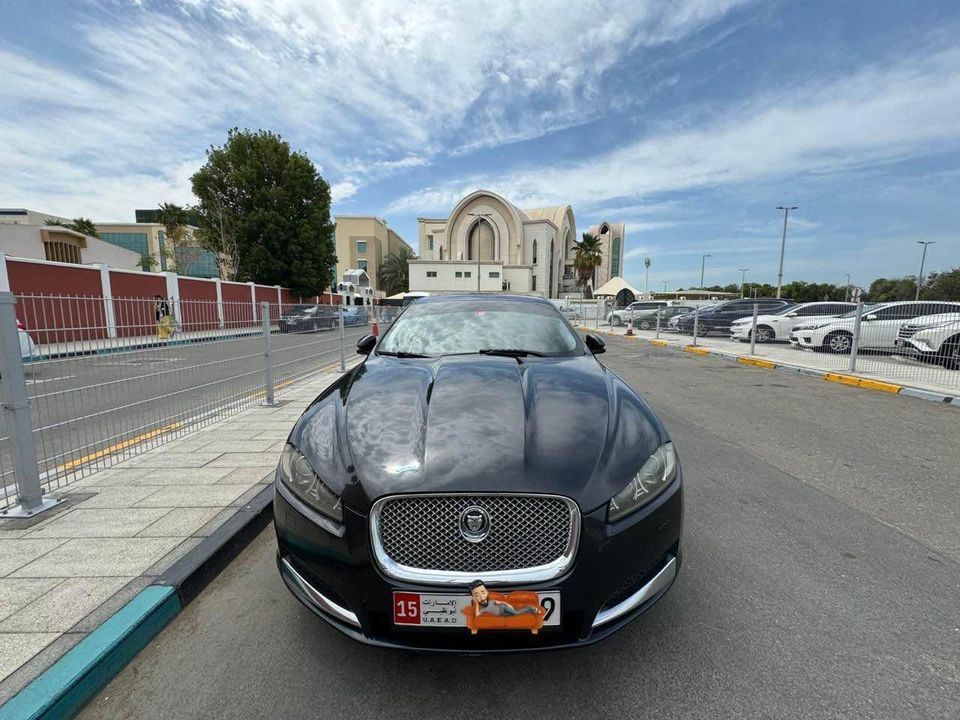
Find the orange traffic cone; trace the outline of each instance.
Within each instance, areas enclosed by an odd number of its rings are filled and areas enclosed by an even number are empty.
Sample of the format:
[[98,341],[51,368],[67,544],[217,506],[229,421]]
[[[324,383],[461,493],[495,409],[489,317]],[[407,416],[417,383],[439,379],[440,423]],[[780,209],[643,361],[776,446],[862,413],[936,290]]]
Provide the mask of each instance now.
[[374,321],[372,325],[372,329],[371,333],[374,337],[378,337],[379,335],[379,330],[377,321]]
[[626,332],[626,336],[632,336],[634,335],[633,330],[633,322],[632,317],[628,320]]

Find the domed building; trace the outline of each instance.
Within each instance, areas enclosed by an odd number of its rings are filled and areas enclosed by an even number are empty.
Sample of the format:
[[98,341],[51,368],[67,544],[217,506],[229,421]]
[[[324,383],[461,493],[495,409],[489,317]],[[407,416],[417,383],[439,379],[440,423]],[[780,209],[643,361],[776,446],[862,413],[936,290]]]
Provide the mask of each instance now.
[[501,196],[487,190],[477,190],[460,199],[447,218],[418,218],[419,259],[410,263],[410,291],[443,292],[505,292],[535,294],[551,298],[577,292],[573,272],[573,248],[577,233],[574,215],[570,205],[522,210]]

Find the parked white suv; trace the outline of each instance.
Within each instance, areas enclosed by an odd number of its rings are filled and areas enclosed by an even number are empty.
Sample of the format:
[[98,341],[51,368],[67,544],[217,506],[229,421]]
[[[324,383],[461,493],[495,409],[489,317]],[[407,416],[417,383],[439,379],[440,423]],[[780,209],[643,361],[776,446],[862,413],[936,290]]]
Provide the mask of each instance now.
[[[904,301],[864,307],[861,323],[859,349],[892,352],[897,349],[895,342],[901,326],[914,318],[918,319],[914,324],[918,324],[926,317],[948,313],[960,313],[960,303],[929,301]],[[790,336],[791,344],[803,348],[821,349],[838,353],[849,353],[852,348],[856,310],[841,317],[830,320],[805,322],[796,326]]]
[[897,354],[940,363],[950,369],[960,370],[960,313],[955,312],[923,317],[905,324],[900,327],[895,343]]
[[609,314],[606,319],[607,323],[613,326],[617,326],[625,324],[630,318],[632,313],[636,315],[642,312],[658,310],[670,306],[670,301],[639,301],[633,303],[624,309],[616,310]]
[[[856,304],[847,302],[812,302],[787,307],[777,313],[759,315],[757,319],[756,342],[760,343],[780,341],[785,342],[789,341],[791,332],[798,324],[835,318],[845,314],[856,308]],[[745,342],[749,341],[753,324],[753,316],[734,320],[731,324],[731,338]]]

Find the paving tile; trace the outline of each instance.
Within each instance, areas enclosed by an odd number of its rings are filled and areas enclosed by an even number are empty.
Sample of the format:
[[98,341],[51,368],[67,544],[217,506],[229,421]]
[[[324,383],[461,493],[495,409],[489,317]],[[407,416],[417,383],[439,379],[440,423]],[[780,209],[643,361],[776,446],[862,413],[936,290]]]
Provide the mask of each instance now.
[[73,577],[64,581],[28,605],[13,614],[0,623],[0,633],[25,632],[65,632],[118,591],[133,578],[127,577]]
[[52,642],[42,649],[19,668],[0,681],[0,705],[6,702],[49,668],[84,637],[84,634],[71,632],[60,635]]
[[204,537],[190,537],[183,540],[172,550],[161,558],[147,569],[142,572],[144,576],[156,577],[167,571],[170,567],[203,541]]
[[78,508],[90,509],[97,508],[127,508],[157,491],[157,487],[128,486],[130,487],[111,487],[101,488],[97,495],[81,503]]
[[62,580],[55,578],[35,578],[21,579],[5,578],[0,580],[0,621],[29,604],[58,584]]
[[278,455],[274,453],[241,453],[226,453],[209,463],[209,467],[275,467],[279,459]]
[[269,440],[277,442],[283,442],[289,437],[289,429],[287,430],[271,430],[262,432],[255,436],[254,440]]
[[[16,571],[13,577],[95,577],[118,576],[130,577],[138,575],[177,545],[180,539],[172,538],[99,538],[69,540],[51,552]],[[37,542],[55,542],[38,540]]]
[[187,468],[203,466],[219,456],[220,452],[202,450],[191,453],[184,453],[172,455],[161,453],[154,455],[146,455],[131,462],[136,468],[157,468],[176,467]]
[[217,450],[223,453],[258,453],[267,452],[273,442],[269,440],[259,440],[248,439],[244,440],[215,440],[210,442],[206,449],[209,450]]
[[148,473],[134,481],[137,486],[194,485],[209,485],[218,482],[230,473],[230,468],[221,467],[179,468],[166,467],[150,469]]
[[62,544],[64,540],[48,539],[15,539],[11,540],[0,540],[0,577],[6,576],[33,561]]
[[89,475],[76,480],[69,483],[68,487],[72,488],[89,487],[113,487],[130,485],[133,481],[149,472],[148,468],[135,468],[121,467],[96,471]]
[[87,509],[79,507],[32,533],[29,538],[62,538],[129,537],[136,534],[161,518],[165,514],[162,509],[144,508],[100,509]]
[[7,634],[0,636],[0,680],[4,679],[29,660],[58,637],[59,633],[25,633]]
[[138,533],[138,537],[178,537],[185,538],[195,534],[198,530],[211,520],[220,511],[220,507],[189,507],[174,509],[168,512],[160,519]]
[[137,507],[225,507],[231,504],[234,500],[245,492],[246,487],[242,485],[214,485],[212,486],[169,486],[161,488],[141,503]]
[[224,477],[217,481],[216,485],[223,485],[232,484],[249,486],[255,484],[263,482],[272,482],[275,469],[275,466],[268,468],[261,466],[231,468]]

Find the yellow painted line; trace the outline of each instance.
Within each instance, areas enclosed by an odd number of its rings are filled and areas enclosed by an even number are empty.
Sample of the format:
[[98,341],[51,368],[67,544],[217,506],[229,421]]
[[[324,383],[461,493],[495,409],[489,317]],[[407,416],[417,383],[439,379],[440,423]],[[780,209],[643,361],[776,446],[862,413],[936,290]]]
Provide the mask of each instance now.
[[709,354],[709,350],[699,346],[688,345],[683,348],[684,351],[687,352],[703,356]]
[[650,344],[661,347],[665,347],[668,345],[667,341],[659,339],[653,339],[649,340]]
[[64,464],[58,467],[57,470],[69,470],[106,456],[110,455],[142,442],[176,430],[182,426],[182,422],[175,422],[160,428],[113,445]]
[[767,369],[774,369],[777,367],[775,363],[765,360],[743,356],[739,356],[736,361],[742,364],[754,366]]
[[902,389],[902,386],[881,381],[872,380],[855,376],[836,373],[828,373],[824,375],[824,380],[861,388],[870,389],[895,394],[899,393]]
[[627,340],[634,341],[636,341],[640,339],[635,335],[631,336],[625,336]]

